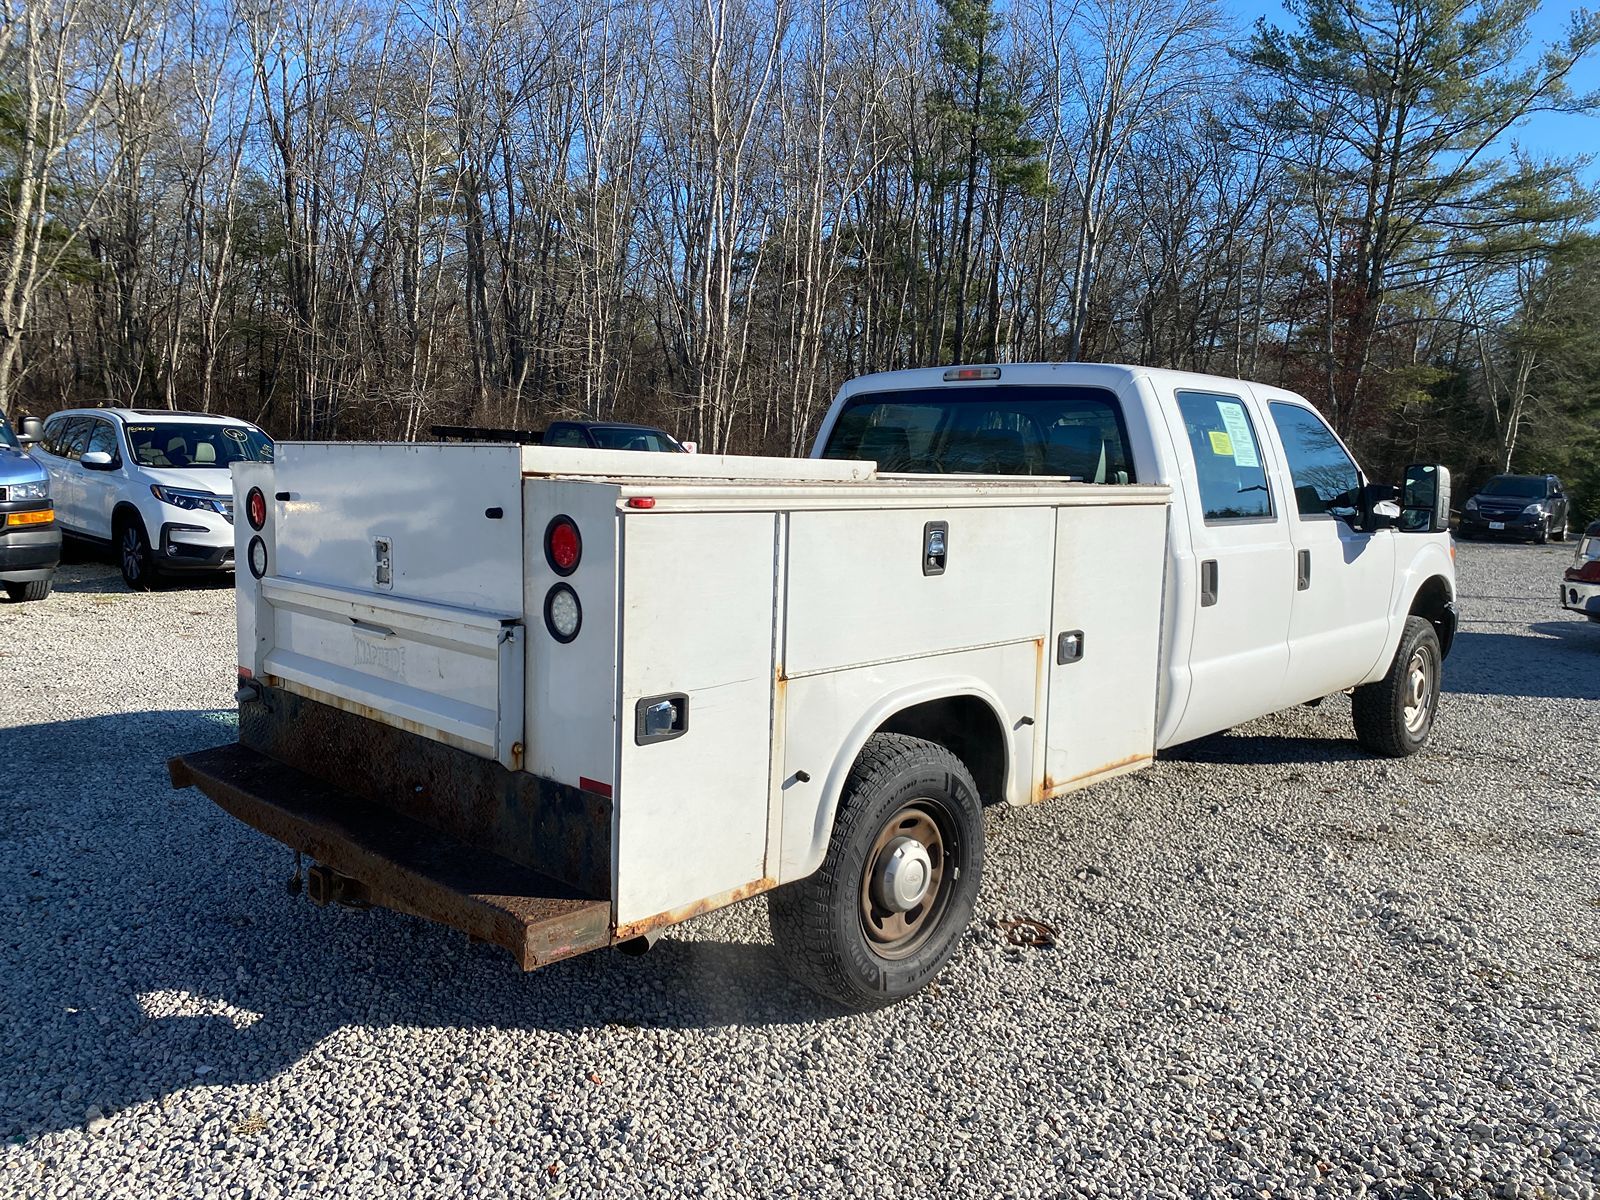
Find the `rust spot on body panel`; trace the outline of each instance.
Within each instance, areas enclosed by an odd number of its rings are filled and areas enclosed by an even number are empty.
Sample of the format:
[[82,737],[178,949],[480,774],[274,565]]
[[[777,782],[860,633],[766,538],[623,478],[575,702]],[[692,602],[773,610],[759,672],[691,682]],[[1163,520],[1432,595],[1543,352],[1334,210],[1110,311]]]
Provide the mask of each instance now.
[[644,919],[616,926],[614,941],[626,941],[650,932],[671,926],[774,889],[778,882],[769,876],[741,886]]
[[1037,794],[1037,800],[1049,799],[1090,784],[1101,778],[1146,766],[1153,761],[1153,754],[1141,753],[1118,759],[1058,782],[1048,775],[1044,776]]

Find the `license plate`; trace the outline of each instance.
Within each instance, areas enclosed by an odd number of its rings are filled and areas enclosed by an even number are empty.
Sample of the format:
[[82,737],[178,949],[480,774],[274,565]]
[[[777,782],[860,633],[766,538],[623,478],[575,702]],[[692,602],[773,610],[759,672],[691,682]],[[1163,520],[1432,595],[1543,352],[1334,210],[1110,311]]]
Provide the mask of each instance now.
[[1498,522],[1492,521],[1488,523],[1491,530],[1504,530],[1506,526],[1505,522]]

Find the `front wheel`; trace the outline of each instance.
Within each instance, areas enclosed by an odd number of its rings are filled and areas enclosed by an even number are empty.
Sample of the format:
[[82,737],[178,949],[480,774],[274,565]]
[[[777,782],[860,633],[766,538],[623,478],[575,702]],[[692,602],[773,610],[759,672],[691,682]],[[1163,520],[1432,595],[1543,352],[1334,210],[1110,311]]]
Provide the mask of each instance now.
[[1543,545],[1547,544],[1550,534],[1550,527],[1548,519],[1541,524],[1536,532],[1533,540],[1535,545]]
[[1554,540],[1560,542],[1566,542],[1568,537],[1568,519],[1565,515],[1559,531],[1553,531],[1551,535]]
[[889,1004],[922,989],[948,961],[974,910],[983,862],[983,823],[978,791],[965,765],[942,746],[906,735],[878,734],[867,741],[846,782],[823,865],[812,875],[768,894],[769,919],[776,948],[793,975],[814,991],[852,1009],[868,1009]]
[[1388,757],[1404,757],[1417,753],[1427,743],[1437,711],[1440,691],[1442,652],[1434,626],[1422,617],[1409,616],[1398,648],[1384,679],[1355,688],[1353,696],[1353,716],[1358,741],[1367,751]]
[[118,559],[122,577],[129,588],[138,591],[148,590],[154,583],[155,572],[150,545],[141,519],[132,515],[121,525],[117,540]]

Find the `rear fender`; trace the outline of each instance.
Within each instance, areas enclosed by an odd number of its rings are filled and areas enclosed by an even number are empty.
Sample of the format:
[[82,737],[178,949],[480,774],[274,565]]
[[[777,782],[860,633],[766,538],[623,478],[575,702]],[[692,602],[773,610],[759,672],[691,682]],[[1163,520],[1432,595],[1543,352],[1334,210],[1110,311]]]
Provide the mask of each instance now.
[[851,770],[868,739],[899,713],[933,701],[969,697],[979,700],[991,711],[1002,735],[1003,761],[1001,794],[1014,803],[1020,802],[1013,795],[1018,782],[1011,736],[1015,718],[990,686],[975,676],[953,676],[928,680],[887,693],[857,719],[836,754],[809,820],[802,826],[800,814],[784,813],[784,825],[787,831],[809,827],[809,840],[803,845],[784,844],[779,879],[780,884],[808,876],[820,867],[827,851],[837,810]]

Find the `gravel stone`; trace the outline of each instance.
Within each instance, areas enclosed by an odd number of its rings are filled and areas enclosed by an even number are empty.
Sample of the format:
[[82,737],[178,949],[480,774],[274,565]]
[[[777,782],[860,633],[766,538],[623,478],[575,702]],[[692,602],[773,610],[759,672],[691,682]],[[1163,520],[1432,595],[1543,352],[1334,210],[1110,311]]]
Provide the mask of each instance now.
[[[784,975],[757,902],[680,926],[643,959],[594,954],[524,975],[500,954],[398,913],[319,910],[285,892],[292,854],[166,779],[166,758],[235,737],[233,592],[222,582],[130,594],[105,562],[70,560],[47,602],[0,606],[0,1196],[417,1197],[849,1196],[858,1197],[1577,1197],[1593,1200],[1600,1177],[1600,753],[1600,629],[1558,609],[1554,589],[1570,547],[1461,546],[1462,621],[1432,746],[1413,760],[1379,763],[1357,750],[1346,696],[1274,716],[1163,755],[1153,768],[1032,809],[990,809],[987,870],[974,927],[935,986],[899,1006],[863,1016],[833,1012]],[[1032,917],[1058,932],[1054,948],[1012,948],[987,922]]]

